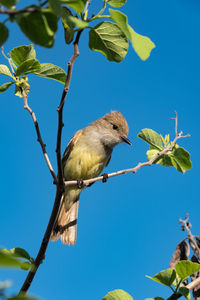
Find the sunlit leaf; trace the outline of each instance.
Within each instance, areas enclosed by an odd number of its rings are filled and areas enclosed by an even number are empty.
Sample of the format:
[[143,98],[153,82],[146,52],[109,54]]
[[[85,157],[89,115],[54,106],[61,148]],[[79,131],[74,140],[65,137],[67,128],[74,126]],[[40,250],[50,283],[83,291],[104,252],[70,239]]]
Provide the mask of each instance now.
[[19,76],[28,74],[38,70],[42,67],[41,66],[38,60],[36,59],[29,59],[25,61],[21,64],[19,66],[16,71],[16,75]]
[[2,93],[6,91],[13,83],[14,85],[14,82],[6,82],[8,83],[4,83],[4,84],[0,86],[0,93]]
[[116,23],[124,33],[126,36],[131,42],[134,49],[138,55],[142,60],[145,60],[150,56],[151,50],[155,48],[155,44],[147,37],[139,34],[134,31],[132,27],[128,24],[127,16],[121,12],[116,10],[110,9],[109,10],[111,17]]
[[123,60],[127,53],[128,49],[128,43],[127,39],[124,34],[121,30],[116,24],[106,21],[99,24],[90,30],[89,35],[89,46],[91,50],[98,51],[102,53],[109,61],[121,62]]
[[180,279],[184,280],[186,278],[199,270],[200,270],[200,264],[189,261],[183,260],[184,261],[180,261],[175,265],[175,269],[177,273],[180,278]]
[[176,277],[176,273],[174,269],[169,268],[169,269],[164,270],[156,274],[155,276],[151,277],[149,276],[145,276],[157,282],[170,287],[175,279]]
[[41,63],[41,68],[33,73],[41,77],[52,79],[56,80],[62,83],[65,83],[66,79],[66,72],[61,68],[53,64],[49,63],[43,63],[42,65]]
[[24,45],[14,48],[11,50],[10,55],[15,64],[18,65],[22,64],[25,61],[29,59],[35,59],[36,57],[36,53],[32,44],[30,45]]
[[119,7],[123,6],[126,2],[128,0],[108,0],[107,2],[110,6],[118,8]]
[[116,289],[118,290],[114,290],[110,292],[105,296],[104,296],[102,300],[133,300],[133,297],[132,299],[131,295],[124,291],[120,289]]
[[0,64],[0,74],[2,74],[10,77],[13,78],[13,77],[9,69],[6,65]]
[[142,139],[150,145],[157,149],[157,150],[162,151],[163,149],[162,140],[159,134],[153,130],[151,129],[146,128],[142,130],[141,130],[138,135],[138,137]]

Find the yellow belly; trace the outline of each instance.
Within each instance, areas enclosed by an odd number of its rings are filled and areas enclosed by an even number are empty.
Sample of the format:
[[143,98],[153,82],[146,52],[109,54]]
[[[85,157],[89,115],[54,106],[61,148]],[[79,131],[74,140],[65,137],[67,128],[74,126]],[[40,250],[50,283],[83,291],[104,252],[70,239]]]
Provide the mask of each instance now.
[[65,180],[88,179],[98,176],[101,173],[105,166],[107,162],[107,157],[98,154],[92,151],[88,151],[88,149],[82,148],[84,149],[80,149],[80,147],[74,147],[74,148],[71,152],[69,158],[68,158],[64,167],[64,174]]

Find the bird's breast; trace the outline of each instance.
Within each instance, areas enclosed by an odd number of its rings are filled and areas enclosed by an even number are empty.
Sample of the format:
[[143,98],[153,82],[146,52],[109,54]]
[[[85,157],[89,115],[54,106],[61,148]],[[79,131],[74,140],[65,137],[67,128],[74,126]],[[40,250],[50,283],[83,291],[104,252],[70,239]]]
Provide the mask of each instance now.
[[64,176],[66,180],[87,179],[89,179],[97,176],[101,173],[108,161],[110,157],[110,155],[106,154],[103,150],[98,152],[85,146],[79,146],[77,145],[71,152],[65,164],[64,169]]

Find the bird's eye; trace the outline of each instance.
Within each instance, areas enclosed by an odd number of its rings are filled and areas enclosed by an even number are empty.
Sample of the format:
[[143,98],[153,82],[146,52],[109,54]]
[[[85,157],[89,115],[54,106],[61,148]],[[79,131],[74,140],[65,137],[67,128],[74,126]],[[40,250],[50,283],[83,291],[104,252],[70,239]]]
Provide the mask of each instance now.
[[114,124],[113,125],[113,129],[116,130],[118,129],[118,126]]

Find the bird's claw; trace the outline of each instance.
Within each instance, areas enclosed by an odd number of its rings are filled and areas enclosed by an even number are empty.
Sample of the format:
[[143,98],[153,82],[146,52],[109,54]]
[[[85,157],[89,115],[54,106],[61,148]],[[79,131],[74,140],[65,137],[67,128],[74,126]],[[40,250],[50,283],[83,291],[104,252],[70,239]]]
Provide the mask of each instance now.
[[103,176],[102,182],[104,183],[107,182],[108,178],[108,174],[106,173],[104,173],[100,176]]
[[77,185],[79,189],[82,189],[83,187],[83,180],[82,179],[78,179],[77,181]]

